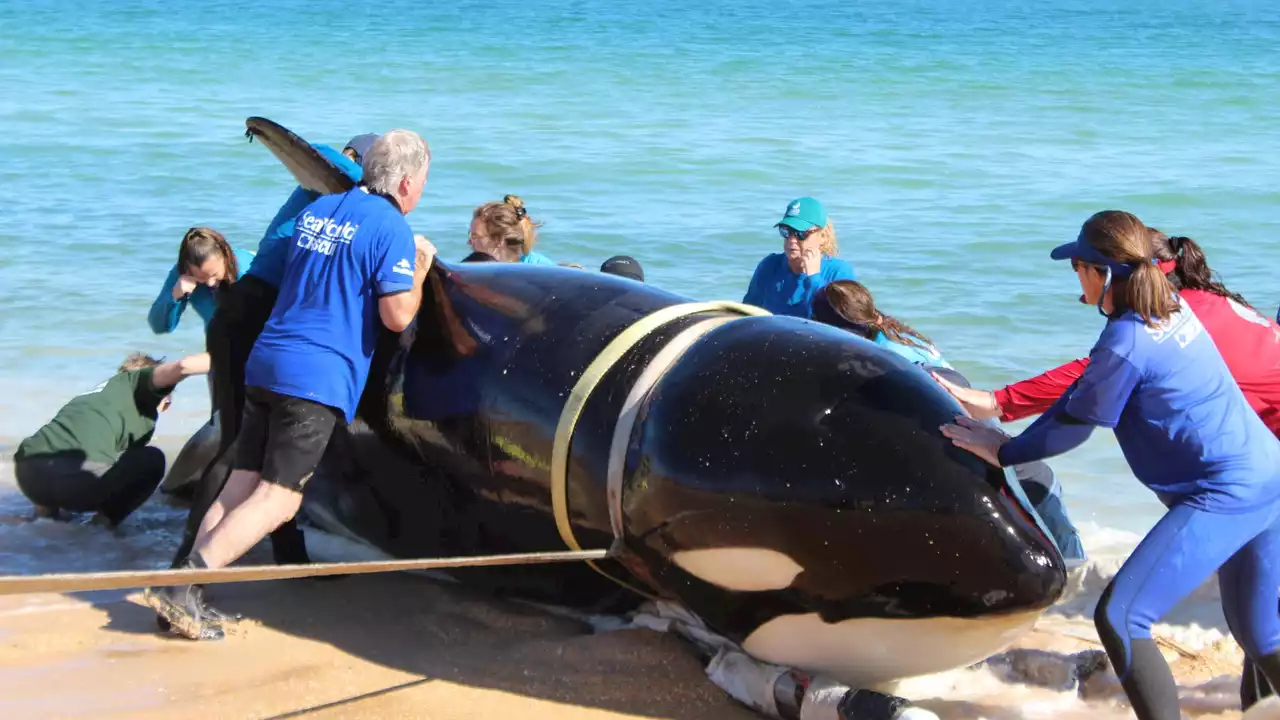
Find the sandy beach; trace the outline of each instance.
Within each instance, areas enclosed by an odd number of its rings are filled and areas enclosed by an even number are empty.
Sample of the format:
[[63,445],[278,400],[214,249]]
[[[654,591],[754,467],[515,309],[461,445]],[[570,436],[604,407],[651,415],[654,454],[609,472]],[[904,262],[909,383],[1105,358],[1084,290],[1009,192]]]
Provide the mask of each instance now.
[[31,718],[82,716],[109,717],[280,717],[553,718],[754,718],[704,679],[698,658],[676,637],[642,630],[627,630],[596,636],[579,623],[513,604],[488,600],[417,577],[383,576],[219,586],[215,594],[226,607],[249,615],[224,642],[197,644],[156,634],[153,613],[141,603],[139,593],[99,593],[86,597],[38,596],[6,597],[0,605],[0,716]]
[[[420,574],[394,573],[211,585],[207,596],[221,608],[245,617],[222,642],[196,643],[157,633],[153,614],[136,591],[0,596],[0,718],[375,718],[581,720],[632,718],[747,720],[760,717],[709,681],[697,648],[675,634],[636,628],[603,631],[586,619],[491,596]],[[1084,540],[1093,560],[1073,573],[1064,596],[1013,648],[977,666],[905,681],[893,690],[948,720],[1116,720],[1133,717],[1110,670],[1097,671],[1079,684],[1069,681],[1076,654],[1101,649],[1090,618],[1096,599],[1137,537],[1087,526]],[[186,507],[158,493],[114,532],[85,522],[30,521],[30,505],[14,488],[11,462],[0,457],[0,570],[25,574],[153,568],[167,565],[186,516]],[[1214,583],[1206,583],[1154,628],[1179,683],[1184,713],[1193,718],[1238,718],[1240,650],[1226,632]],[[308,546],[316,561],[372,560],[371,550],[307,526]],[[266,541],[247,554],[242,565],[272,562]]]
[[[233,635],[218,643],[195,643],[156,634],[153,613],[141,603],[140,593],[106,592],[77,596],[35,595],[0,597],[0,718],[110,717],[367,718],[566,718],[748,719],[757,717],[709,682],[692,647],[673,635],[632,628],[596,634],[583,623],[417,576],[391,575],[219,585],[209,591],[223,608],[247,615]],[[1011,682],[995,665],[906,682],[900,691],[945,718],[1131,718],[1117,702],[1114,677],[1107,672],[1092,679],[1076,694]],[[1168,651],[1184,693],[1184,710],[1195,718],[1239,718],[1235,705],[1239,652],[1229,640],[1185,658]],[[1052,659],[1097,646],[1084,622],[1051,615],[1017,645]]]

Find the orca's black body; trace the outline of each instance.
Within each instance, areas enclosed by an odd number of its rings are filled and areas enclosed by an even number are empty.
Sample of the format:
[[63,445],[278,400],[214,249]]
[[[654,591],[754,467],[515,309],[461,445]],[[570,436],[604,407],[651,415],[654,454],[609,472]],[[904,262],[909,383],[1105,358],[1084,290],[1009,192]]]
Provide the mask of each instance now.
[[[1057,599],[1066,583],[1063,561],[1053,544],[1015,499],[1007,476],[942,438],[937,428],[959,412],[955,403],[918,368],[870,343],[833,328],[790,317],[732,318],[694,342],[646,397],[627,443],[621,503],[625,531],[622,557],[600,565],[607,573],[648,593],[680,602],[719,632],[741,643],[772,618],[816,613],[826,624],[853,618],[973,618],[1041,610]],[[354,427],[337,437],[308,488],[307,511],[399,558],[565,550],[553,519],[550,461],[558,418],[577,379],[611,339],[649,312],[687,300],[640,283],[584,271],[491,263],[433,268],[416,325],[402,336],[383,335]],[[724,312],[708,312],[670,322],[623,354],[591,395],[572,434],[566,488],[573,533],[583,548],[609,548],[612,538],[605,481],[609,450],[623,401],[654,354],[681,329]],[[595,609],[616,609],[642,599],[584,564],[457,570],[456,578],[535,600]],[[691,574],[671,559],[681,551],[763,548],[791,559],[800,570],[787,586],[743,592]]]
[[[455,579],[532,600],[597,610],[622,610],[648,596],[674,600],[759,658],[864,684],[932,672],[979,660],[1007,645],[1059,597],[1065,585],[1064,562],[1007,471],[996,470],[944,438],[938,430],[961,410],[919,367],[839,329],[791,317],[742,317],[726,310],[703,310],[662,324],[619,355],[587,397],[569,439],[562,495],[556,492],[552,458],[562,414],[582,376],[612,340],[644,317],[690,300],[630,279],[566,268],[498,263],[437,263],[429,273],[419,317],[406,333],[381,333],[355,424],[335,436],[306,490],[303,510],[324,528],[355,537],[398,558],[565,550],[567,529],[580,547],[618,549],[597,571],[584,563],[452,570]],[[325,175],[324,158],[287,131],[272,131],[270,122],[252,118],[258,137],[312,178]],[[631,392],[658,354],[696,325],[703,334],[688,344],[647,392]],[[608,485],[611,450],[615,466],[619,494],[611,509]],[[614,441],[624,409],[635,413]],[[554,507],[568,507],[558,528]]]

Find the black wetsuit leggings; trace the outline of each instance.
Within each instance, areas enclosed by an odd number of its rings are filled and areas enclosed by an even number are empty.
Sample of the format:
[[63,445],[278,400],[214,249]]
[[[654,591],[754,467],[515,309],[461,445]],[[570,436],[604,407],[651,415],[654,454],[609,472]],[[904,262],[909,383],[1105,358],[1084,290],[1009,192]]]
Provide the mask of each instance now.
[[[240,428],[244,406],[245,368],[250,353],[271,314],[277,294],[276,288],[253,276],[244,276],[219,298],[218,307],[206,330],[206,347],[211,359],[211,378],[215,412],[218,417],[220,436],[218,452],[205,469],[198,483],[183,542],[173,561],[174,568],[180,565],[190,553],[203,518],[224,487],[229,476],[234,455],[234,443]],[[303,535],[293,520],[289,520],[270,534],[275,562],[280,564],[309,562]]]
[[35,504],[50,509],[77,512],[99,512],[113,524],[119,524],[149,498],[163,479],[166,461],[163,451],[142,442],[129,448],[112,464],[88,461],[83,452],[77,451],[16,458],[14,462],[15,475],[20,491]]

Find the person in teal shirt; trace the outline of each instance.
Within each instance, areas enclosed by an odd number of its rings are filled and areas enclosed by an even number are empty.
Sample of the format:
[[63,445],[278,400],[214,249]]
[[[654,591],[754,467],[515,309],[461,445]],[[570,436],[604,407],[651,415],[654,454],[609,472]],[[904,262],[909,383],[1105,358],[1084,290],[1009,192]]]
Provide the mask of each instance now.
[[532,250],[537,237],[538,224],[530,218],[520,197],[507,194],[501,202],[488,202],[475,209],[469,231],[468,244],[473,252],[487,255],[500,262],[556,266],[556,262],[544,254]]
[[[187,231],[180,244],[178,258],[148,313],[148,323],[155,334],[166,334],[175,331],[188,305],[194,310],[207,328],[215,313],[220,297],[225,297],[254,259],[255,253],[233,249],[222,234],[208,227],[194,227]],[[165,478],[164,487],[179,487],[177,494],[184,497],[192,491],[189,480],[194,468],[202,468],[216,455],[219,433],[216,412],[211,412],[211,417],[185,444],[171,468],[179,475]],[[209,384],[212,405],[216,405],[214,386],[210,377]]]
[[523,264],[546,265],[559,265],[556,262],[544,254],[534,251],[522,255],[518,261]]
[[851,264],[837,257],[839,250],[835,231],[822,204],[811,196],[794,199],[788,206],[783,217],[775,226],[784,241],[783,252],[771,254],[760,261],[751,279],[743,302],[760,307],[774,314],[809,318],[811,301],[815,292],[830,282],[857,279]]
[[148,323],[155,334],[172,333],[178,326],[182,315],[189,305],[198,314],[206,326],[215,312],[218,295],[235,283],[254,258],[254,253],[242,250],[233,250],[223,235],[215,230],[205,227],[196,227],[188,230],[180,243],[178,261],[171,269],[148,314]]

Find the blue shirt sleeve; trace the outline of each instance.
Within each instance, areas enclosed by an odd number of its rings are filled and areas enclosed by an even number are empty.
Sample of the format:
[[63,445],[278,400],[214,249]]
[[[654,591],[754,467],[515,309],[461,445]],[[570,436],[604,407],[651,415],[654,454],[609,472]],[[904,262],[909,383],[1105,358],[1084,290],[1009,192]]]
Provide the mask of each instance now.
[[175,301],[172,296],[172,289],[179,276],[176,262],[171,269],[158,295],[154,301],[148,314],[148,322],[154,334],[166,334],[175,330],[179,323],[180,318],[187,305],[186,299]]
[[765,265],[770,258],[767,256],[759,262],[752,276],[746,293],[743,299],[743,303],[763,307],[763,290],[762,286],[765,273]]
[[802,296],[796,304],[800,306],[803,310],[801,317],[808,318],[812,318],[812,300],[817,291],[826,285],[829,281],[824,272],[813,275],[806,275],[800,278],[799,286]]
[[238,274],[237,280],[246,274],[253,261],[256,256],[255,252],[242,249],[234,249],[234,254],[236,259]]
[[1092,433],[1094,426],[1080,421],[1070,416],[1065,409],[1075,389],[1075,385],[1061,395],[1050,408],[1022,433],[1003,445],[998,452],[998,459],[1003,467],[1029,463],[1062,454],[1082,445]]
[[1141,379],[1141,371],[1126,358],[1105,347],[1096,347],[1091,354],[1090,362],[1064,407],[1066,413],[1082,422],[1101,427],[1114,428],[1118,423],[1121,415],[1131,395]]
[[362,167],[333,147],[326,145],[311,143],[312,147],[327,159],[338,169],[346,175],[355,183],[362,182]]
[[831,271],[822,273],[826,278],[826,282],[833,282],[841,280],[845,280],[856,281],[856,275],[852,265],[846,261],[831,256],[828,261],[831,267]]
[[379,296],[383,296],[412,290],[416,259],[416,248],[412,231],[406,223],[399,226],[384,227],[382,234],[385,238],[380,255],[376,258],[375,279]]

